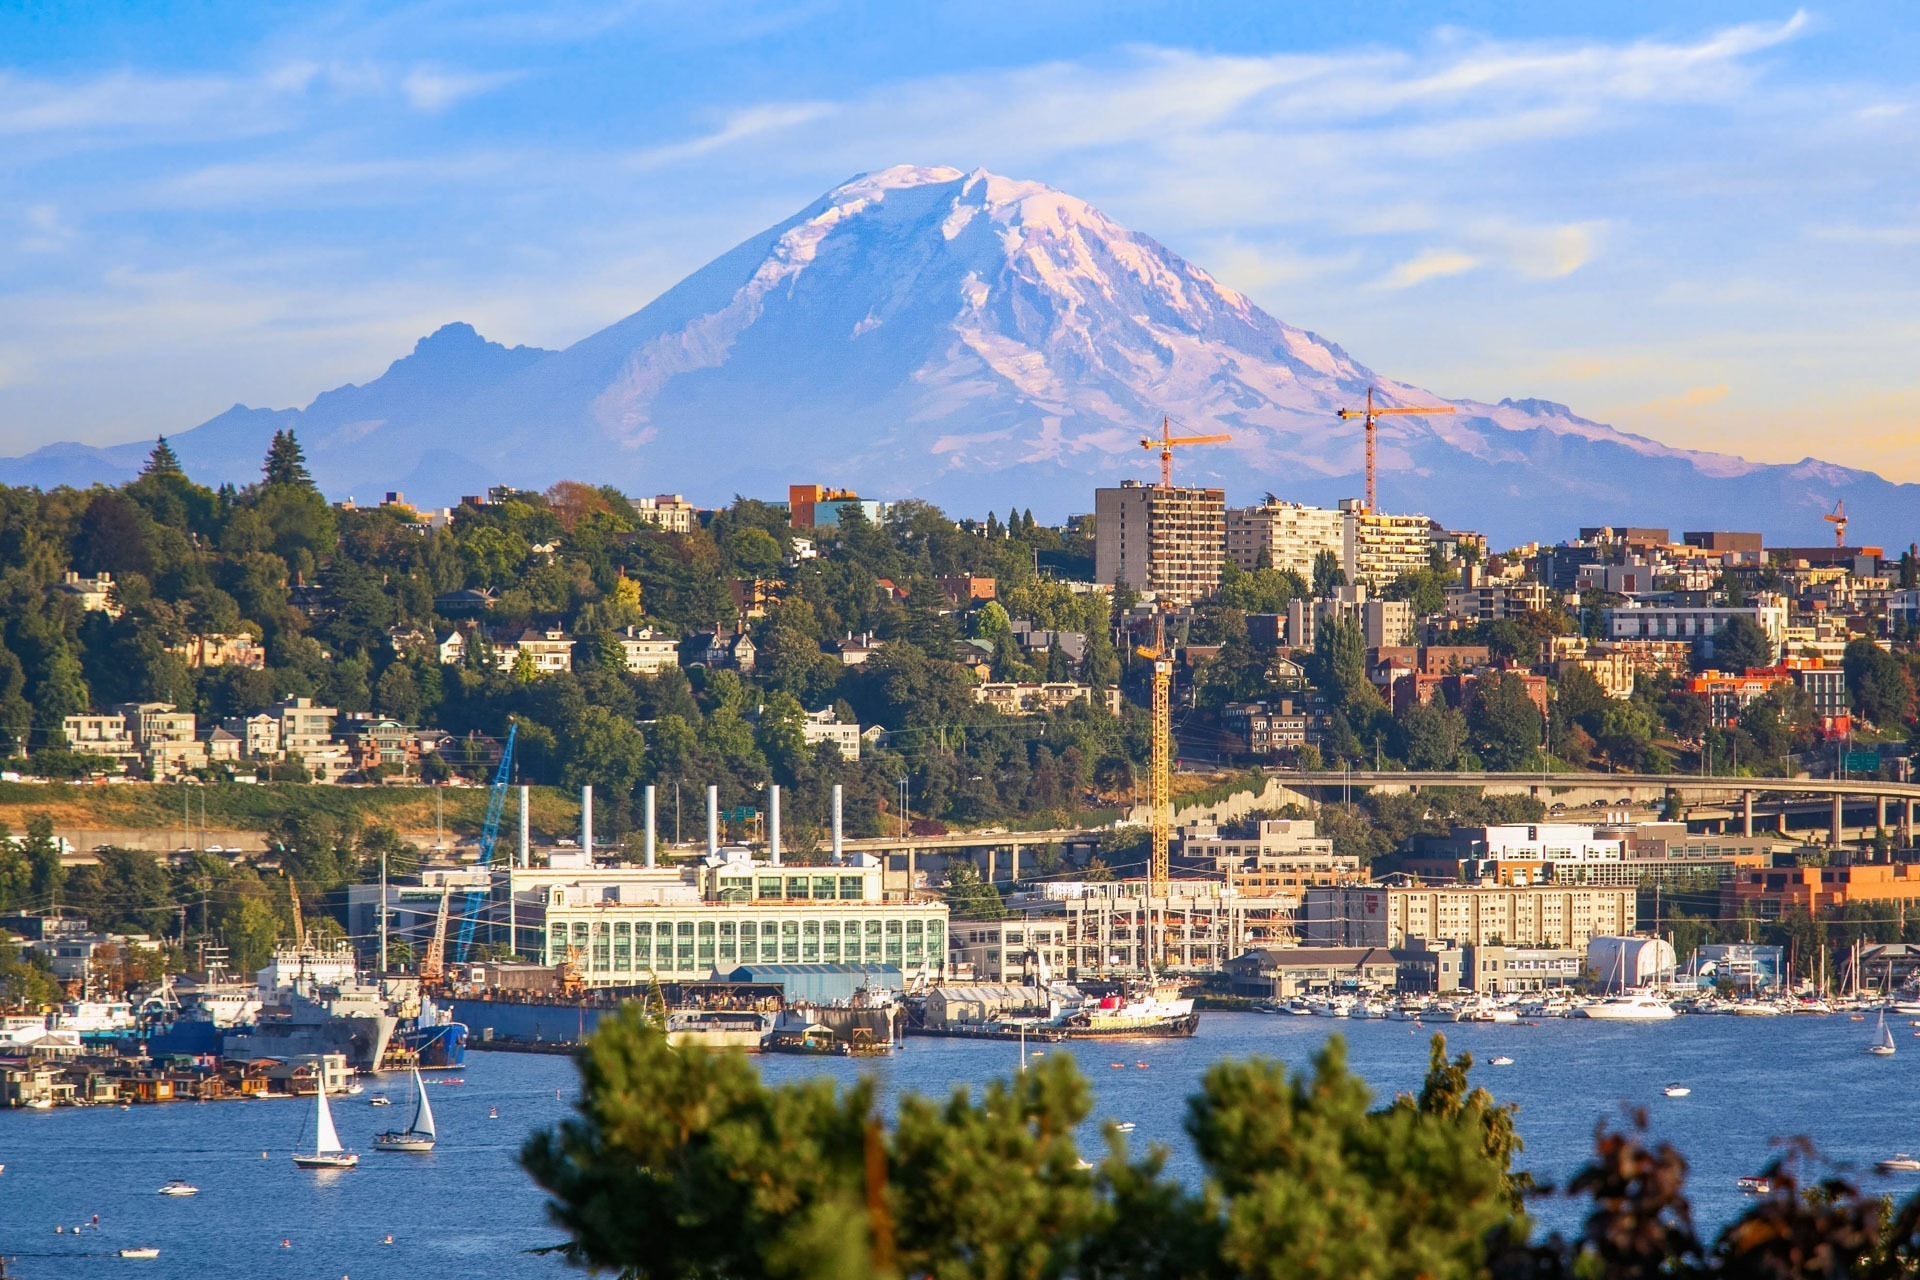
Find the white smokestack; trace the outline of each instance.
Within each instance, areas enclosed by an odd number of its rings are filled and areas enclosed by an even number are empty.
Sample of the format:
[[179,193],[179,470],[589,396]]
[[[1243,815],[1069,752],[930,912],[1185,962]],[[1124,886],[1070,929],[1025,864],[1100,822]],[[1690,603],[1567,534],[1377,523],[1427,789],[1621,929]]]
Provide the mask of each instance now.
[[519,812],[517,850],[517,865],[523,868],[530,867],[530,786],[523,785],[518,788],[519,792]]
[[654,785],[648,784],[644,791],[644,856],[645,866],[650,869],[656,865],[655,829],[656,825],[656,790]]
[[592,785],[582,785],[581,798],[581,841],[583,849],[590,859],[592,854],[594,840],[593,827],[593,804]]
[[769,860],[775,865],[781,865],[780,788],[779,784],[771,784],[769,790],[768,830],[769,834]]
[[717,855],[719,844],[719,815],[717,795],[717,786],[710,785],[707,789],[707,851],[709,855]]
[[843,862],[843,825],[842,821],[843,789],[842,784],[834,784],[832,792],[832,860],[836,865]]

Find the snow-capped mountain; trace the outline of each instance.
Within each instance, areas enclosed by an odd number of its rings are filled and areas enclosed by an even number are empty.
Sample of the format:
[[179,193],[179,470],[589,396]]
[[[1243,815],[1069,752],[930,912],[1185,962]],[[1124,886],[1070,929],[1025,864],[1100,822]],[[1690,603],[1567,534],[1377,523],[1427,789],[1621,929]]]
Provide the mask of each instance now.
[[[1091,508],[1092,486],[1155,473],[1139,442],[1169,412],[1185,430],[1231,432],[1231,444],[1187,451],[1176,462],[1180,481],[1225,485],[1230,502],[1257,502],[1263,492],[1324,504],[1361,491],[1360,425],[1335,419],[1374,386],[1387,404],[1454,404],[1455,415],[1382,420],[1380,505],[1486,531],[1499,543],[1567,535],[1578,524],[1622,523],[1764,530],[1774,541],[1822,542],[1821,514],[1841,495],[1865,541],[1905,543],[1920,512],[1920,488],[1811,460],[1788,467],[1668,448],[1538,400],[1450,401],[1374,373],[1327,340],[1279,321],[1190,263],[1069,194],[981,171],[901,166],[856,178],[703,268],[638,312],[558,353],[498,346],[461,324],[444,327],[373,382],[325,393],[304,411],[235,409],[172,439],[191,472],[208,481],[252,479],[273,430],[295,426],[321,485],[337,496],[397,489],[435,505],[501,481],[532,487],[567,477],[609,481],[635,494],[677,490],[706,503],[744,494],[779,498],[791,482],[831,483],[881,497],[924,497],[960,514],[1015,504],[1054,516]],[[0,479],[19,484],[124,479],[147,450],[143,442],[102,450],[62,444],[0,464]]]

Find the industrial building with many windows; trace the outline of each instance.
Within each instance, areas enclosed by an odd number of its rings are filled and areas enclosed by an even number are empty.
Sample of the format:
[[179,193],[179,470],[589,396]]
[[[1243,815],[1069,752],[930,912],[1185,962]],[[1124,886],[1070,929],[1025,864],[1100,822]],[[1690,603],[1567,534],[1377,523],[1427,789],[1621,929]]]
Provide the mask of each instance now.
[[1460,946],[1502,945],[1579,949],[1596,936],[1632,934],[1636,918],[1636,889],[1631,886],[1570,886],[1549,884],[1524,886],[1338,887],[1306,889],[1296,919],[1303,945],[1404,947],[1410,938],[1449,941]]

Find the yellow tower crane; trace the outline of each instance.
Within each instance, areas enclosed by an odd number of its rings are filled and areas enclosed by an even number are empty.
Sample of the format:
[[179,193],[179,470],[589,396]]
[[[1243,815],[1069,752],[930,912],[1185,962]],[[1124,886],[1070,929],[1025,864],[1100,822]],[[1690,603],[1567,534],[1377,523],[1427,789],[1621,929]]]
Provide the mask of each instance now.
[[1343,408],[1336,411],[1336,416],[1344,421],[1357,417],[1364,417],[1365,451],[1365,495],[1366,511],[1373,512],[1376,508],[1376,418],[1386,416],[1435,415],[1451,415],[1457,411],[1451,406],[1376,407],[1374,403],[1374,388],[1368,387],[1365,411]]
[[445,976],[445,949],[450,911],[450,885],[443,882],[443,890],[429,944],[419,965],[418,974],[422,983],[430,986],[441,982]]
[[[1172,653],[1166,641],[1164,618],[1156,618],[1155,640],[1152,647],[1136,646],[1136,654],[1151,662],[1151,737],[1149,783],[1149,817],[1150,851],[1148,893],[1150,914],[1153,899],[1162,895],[1169,875],[1169,850],[1171,819],[1171,705]],[[1149,938],[1148,949],[1151,955],[1152,942]]]
[[1844,499],[1839,499],[1834,512],[1825,514],[1823,518],[1835,526],[1836,548],[1844,547],[1848,518],[1845,513]]
[[1157,439],[1152,437],[1140,439],[1142,449],[1159,451],[1161,468],[1160,488],[1171,488],[1173,451],[1174,447],[1229,442],[1232,437],[1226,434],[1175,436],[1170,433],[1170,416],[1163,415],[1162,431]]

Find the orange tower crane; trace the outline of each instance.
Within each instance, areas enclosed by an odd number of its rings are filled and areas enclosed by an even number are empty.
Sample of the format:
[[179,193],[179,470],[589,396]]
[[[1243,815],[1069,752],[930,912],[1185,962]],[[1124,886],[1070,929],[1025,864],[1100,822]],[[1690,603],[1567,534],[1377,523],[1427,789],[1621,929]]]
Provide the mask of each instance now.
[[1336,411],[1336,416],[1344,421],[1357,417],[1364,417],[1365,449],[1366,509],[1369,513],[1376,509],[1376,419],[1383,416],[1450,415],[1457,411],[1451,406],[1376,407],[1374,403],[1374,388],[1368,387],[1365,411],[1343,408]]
[[1848,518],[1845,513],[1844,504],[1844,499],[1839,499],[1836,504],[1834,512],[1825,514],[1823,518],[1835,526],[1835,544],[1836,548],[1844,547]]
[[1226,434],[1175,436],[1170,433],[1170,416],[1163,416],[1162,432],[1158,438],[1143,438],[1140,442],[1142,448],[1149,450],[1159,449],[1161,468],[1160,488],[1171,488],[1173,451],[1175,447],[1182,446],[1229,442],[1232,437]]

